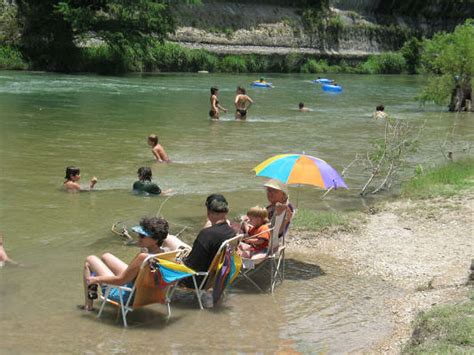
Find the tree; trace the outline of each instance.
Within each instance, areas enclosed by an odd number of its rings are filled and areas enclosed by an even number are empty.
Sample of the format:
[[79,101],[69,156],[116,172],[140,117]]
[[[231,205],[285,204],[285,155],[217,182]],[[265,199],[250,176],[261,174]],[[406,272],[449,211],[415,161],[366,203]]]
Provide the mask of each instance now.
[[[73,69],[79,57],[77,43],[86,42],[91,39],[99,39],[106,42],[114,53],[122,55],[126,52],[142,55],[147,53],[151,43],[157,41],[163,41],[166,36],[175,29],[175,24],[169,10],[170,1],[162,0],[72,0],[18,0],[21,20],[24,24],[23,39],[23,48],[28,57],[39,67],[51,70],[68,71]],[[188,3],[197,3],[199,0],[187,0]]]
[[424,51],[422,55],[422,62],[427,72],[433,75],[420,97],[421,101],[433,101],[437,104],[442,105],[449,103],[449,111],[463,111],[467,110],[472,111],[472,85],[471,81],[474,70],[474,22],[472,19],[467,21],[462,25],[457,26],[453,33],[448,33],[442,32],[437,34],[430,40],[424,40]]

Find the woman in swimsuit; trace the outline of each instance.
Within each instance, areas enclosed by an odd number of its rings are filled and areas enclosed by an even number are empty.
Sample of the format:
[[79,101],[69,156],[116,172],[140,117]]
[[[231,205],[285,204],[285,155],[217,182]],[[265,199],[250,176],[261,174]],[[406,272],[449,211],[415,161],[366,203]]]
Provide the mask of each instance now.
[[88,256],[85,261],[83,275],[85,295],[85,301],[84,310],[91,311],[93,308],[93,300],[98,298],[98,284],[105,283],[115,285],[124,285],[128,283],[132,283],[137,276],[141,266],[148,254],[155,254],[163,252],[162,245],[168,234],[169,226],[167,221],[162,218],[153,217],[151,218],[144,218],[140,221],[140,225],[132,228],[139,235],[138,246],[147,250],[147,252],[140,252],[128,265],[114,255],[107,253],[100,258],[94,255]]
[[246,118],[248,108],[253,104],[253,100],[247,95],[246,96],[246,91],[243,87],[239,86],[238,88],[237,86],[237,95],[236,95],[234,103],[236,108],[236,113],[235,117],[236,119],[245,120]]
[[[73,192],[79,191],[83,191],[86,190],[80,186],[79,181],[81,177],[79,168],[71,166],[70,166],[66,168],[65,177],[66,180],[64,181],[63,185],[66,191]],[[97,178],[93,177],[90,181],[89,188],[88,190],[92,190],[97,182]]]
[[219,90],[217,87],[211,87],[210,90],[211,94],[210,101],[211,105],[211,109],[209,112],[209,116],[213,119],[219,119],[220,115],[220,110],[224,111],[226,114],[227,110],[228,109],[226,109],[220,105],[217,97]]

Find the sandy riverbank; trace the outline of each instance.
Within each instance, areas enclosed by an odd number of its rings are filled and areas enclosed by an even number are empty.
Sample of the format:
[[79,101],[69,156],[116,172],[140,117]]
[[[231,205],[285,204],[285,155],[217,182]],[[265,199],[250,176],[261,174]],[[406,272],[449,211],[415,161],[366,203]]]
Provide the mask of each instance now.
[[398,353],[412,334],[412,323],[418,313],[437,304],[452,303],[466,298],[468,290],[466,284],[471,260],[474,256],[473,222],[474,218],[474,192],[469,192],[462,196],[418,201],[403,200],[384,204],[369,211],[358,220],[354,220],[351,228],[328,230],[321,232],[307,232],[293,231],[289,237],[288,248],[289,252],[325,254],[337,258],[351,261],[356,269],[349,272],[376,275],[406,290],[402,297],[386,301],[387,305],[391,311],[394,328],[391,336],[366,351],[376,353]]

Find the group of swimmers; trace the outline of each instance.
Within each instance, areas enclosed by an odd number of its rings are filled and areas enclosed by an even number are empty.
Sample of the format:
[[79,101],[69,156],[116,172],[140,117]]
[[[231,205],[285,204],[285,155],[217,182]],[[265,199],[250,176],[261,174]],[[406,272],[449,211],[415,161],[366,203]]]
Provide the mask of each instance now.
[[[236,109],[235,118],[241,120],[246,120],[247,116],[247,112],[249,108],[254,102],[246,93],[246,89],[240,86],[238,86],[236,91],[236,95],[234,101],[234,105]],[[225,108],[219,104],[218,96],[219,90],[217,87],[211,87],[210,91],[211,95],[210,98],[211,108],[209,112],[209,116],[213,119],[220,119],[220,111],[228,112]]]

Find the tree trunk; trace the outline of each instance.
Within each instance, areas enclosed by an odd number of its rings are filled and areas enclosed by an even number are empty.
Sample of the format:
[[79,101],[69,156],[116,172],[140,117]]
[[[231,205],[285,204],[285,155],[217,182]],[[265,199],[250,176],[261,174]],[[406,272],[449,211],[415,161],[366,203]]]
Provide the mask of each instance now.
[[472,111],[473,109],[471,104],[472,100],[472,88],[470,80],[468,82],[464,82],[458,83],[452,92],[451,101],[449,105],[449,111],[453,112],[468,111]]

